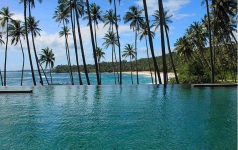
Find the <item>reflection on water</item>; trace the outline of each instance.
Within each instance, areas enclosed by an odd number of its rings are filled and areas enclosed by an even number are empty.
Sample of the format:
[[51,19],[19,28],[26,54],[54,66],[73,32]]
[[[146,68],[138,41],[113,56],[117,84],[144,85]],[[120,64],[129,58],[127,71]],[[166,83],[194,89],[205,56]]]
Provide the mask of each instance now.
[[169,85],[164,89],[162,84],[158,86],[150,85],[137,85],[131,86],[63,86],[23,87],[23,88],[33,88],[33,94],[0,94],[0,149],[236,149],[237,133],[237,107],[237,92],[236,88],[194,88],[184,85]]

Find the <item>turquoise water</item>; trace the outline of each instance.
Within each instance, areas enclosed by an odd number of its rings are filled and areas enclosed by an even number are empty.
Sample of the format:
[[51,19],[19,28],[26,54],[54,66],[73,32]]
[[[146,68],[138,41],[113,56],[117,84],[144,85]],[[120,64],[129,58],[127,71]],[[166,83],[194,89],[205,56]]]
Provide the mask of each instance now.
[[168,85],[167,89],[162,86],[148,85],[135,85],[115,86],[111,85],[97,86],[76,86],[62,85],[60,86],[40,86],[32,87],[28,86],[20,87],[1,87],[1,89],[17,88],[26,89],[33,89],[33,93],[29,94],[0,94],[0,149],[103,149],[159,149],[164,150],[179,149],[198,150],[196,149],[213,150],[233,150],[237,149],[237,88],[192,88],[188,85]]
[[[58,85],[71,85],[69,73],[52,73],[53,83],[53,84]],[[7,72],[7,79],[6,79],[8,87],[9,86],[13,86],[20,85],[21,79],[21,72]],[[113,85],[114,83],[114,74],[112,73],[102,73],[101,76],[102,84],[105,85]],[[33,85],[33,83],[32,76],[30,72],[25,72],[23,78],[23,86],[28,85]],[[142,84],[150,84],[152,83],[151,79],[150,74],[146,75],[139,75],[139,83]],[[123,74],[122,77],[123,84],[131,84],[131,75],[129,74]],[[90,83],[93,85],[97,85],[96,74],[94,73],[89,73],[89,75]],[[75,86],[76,85],[79,85],[79,80],[78,75],[77,73],[73,73]],[[35,72],[35,76],[37,85],[40,85],[40,81],[39,76],[37,72]],[[82,78],[83,84],[87,84],[85,74],[81,74]],[[43,81],[46,86],[47,83],[46,79],[42,72]],[[136,74],[133,74],[133,80],[135,84],[136,82]],[[47,74],[48,81],[50,82],[50,74]],[[118,77],[116,73],[116,79],[118,85]],[[1,85],[1,80],[0,83]]]

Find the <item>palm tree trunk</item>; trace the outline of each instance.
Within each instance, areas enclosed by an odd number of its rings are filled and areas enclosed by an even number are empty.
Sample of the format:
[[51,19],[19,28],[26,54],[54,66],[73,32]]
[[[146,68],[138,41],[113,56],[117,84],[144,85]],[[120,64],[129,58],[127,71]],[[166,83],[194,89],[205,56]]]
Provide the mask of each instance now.
[[[78,11],[75,10],[76,14],[76,18],[78,29],[78,34],[80,43],[81,51],[83,61],[85,76],[86,76],[87,84],[90,85],[90,82],[88,74],[86,62],[85,58],[83,45],[81,33],[80,29],[79,18]],[[76,7],[76,1],[74,0],[74,3]]]
[[89,18],[90,31],[92,43],[93,52],[95,64],[96,71],[97,81],[98,85],[101,85],[99,75],[99,71],[97,66],[98,66],[96,55],[96,50],[93,36],[93,32],[91,20],[91,17],[89,9],[89,0],[86,0],[87,10],[87,11]]
[[212,46],[211,33],[210,20],[210,16],[209,9],[208,0],[206,0],[206,4],[207,8],[206,6],[208,19],[208,24],[209,38],[209,44],[210,58],[211,72],[211,83],[214,83],[214,68],[213,59]]
[[70,56],[68,45],[66,36],[65,35],[66,41],[65,45],[66,43],[66,55],[68,63],[69,71],[71,82],[72,85],[74,85],[73,77],[72,73],[72,69],[71,65]]
[[112,45],[112,64],[114,76],[114,83],[116,86],[116,80],[115,71],[114,58],[113,60],[114,51],[114,47]]
[[136,26],[135,33],[135,48],[136,56],[135,54],[136,68],[137,82],[137,84],[139,84],[138,71],[137,58],[137,32],[138,26]]
[[52,84],[52,78],[51,69],[51,65],[49,65],[50,72],[51,80],[51,86]]
[[145,36],[146,43],[147,53],[147,57],[150,71],[151,76],[152,84],[154,83],[152,73],[150,62],[149,58],[148,47],[147,38]]
[[131,79],[132,85],[133,83],[132,70],[132,59],[130,55],[130,57],[131,69]]
[[116,67],[117,76],[118,80],[118,85],[119,83],[119,79],[118,68],[118,64],[116,56],[115,45],[116,44],[113,44],[114,50],[114,54]]
[[22,85],[23,80],[24,68],[24,61],[25,63],[24,59],[25,61],[24,53],[21,40],[20,38],[20,44],[21,46],[23,59],[22,70],[21,83],[21,87]]
[[3,82],[1,70],[0,68],[0,77],[2,86],[3,86]]
[[26,14],[26,0],[24,0],[24,13],[25,27],[25,32],[27,45],[29,58],[31,70],[32,77],[34,86],[36,86],[36,82],[35,77],[34,70],[32,62],[31,54],[29,42],[28,36],[27,25],[26,17],[27,19]]
[[40,66],[46,79],[48,86],[49,84],[49,82],[44,70],[41,64],[39,63]]
[[8,19],[7,21],[7,35],[6,39],[7,37],[6,43],[5,56],[4,69],[4,86],[6,86],[6,69],[7,57],[7,53],[8,39]]
[[35,58],[37,66],[37,68],[40,80],[41,85],[43,85],[43,82],[40,70],[39,65],[38,57],[36,51],[34,40],[33,32],[31,30],[32,37],[32,41],[34,50]]
[[163,15],[164,13],[162,0],[158,0],[159,4],[159,12],[161,12],[160,15],[161,20],[160,18],[160,23],[161,39],[161,45],[162,51],[163,67],[163,74],[164,86],[166,86],[167,82],[167,67],[166,62],[165,49],[164,34],[163,25],[164,27],[164,15]]
[[[151,52],[152,57],[153,59],[155,72],[155,76],[156,76],[156,72],[158,77],[159,83],[160,84],[162,84],[161,77],[160,78],[160,73],[156,59],[154,53],[153,41],[152,38],[149,25],[148,13],[147,8],[146,0],[143,0],[144,9],[147,26],[148,32],[149,41]],[[156,84],[157,84],[157,78],[155,77]]]
[[119,54],[119,61],[120,65],[119,63],[120,67],[120,79],[119,82],[120,80],[119,84],[122,84],[122,69],[121,54],[120,42],[118,30],[117,17],[117,13],[116,4],[115,0],[114,0],[114,4],[115,16],[116,30],[118,42]]
[[72,15],[73,13],[71,2],[70,0],[70,8],[71,14],[70,12],[71,16],[70,14],[71,18],[72,31],[73,35],[74,44],[76,59],[76,61],[78,74],[80,85],[84,85],[83,84],[80,71],[79,63],[78,58],[78,54],[77,45],[75,31],[75,23]]
[[94,20],[94,35],[96,47],[97,49],[97,44],[96,31],[96,24]]
[[173,60],[172,53],[171,52],[169,39],[168,34],[168,32],[165,26],[164,25],[166,35],[168,48],[171,62],[173,70],[175,75],[176,83],[179,84],[179,80],[178,79],[177,74]]

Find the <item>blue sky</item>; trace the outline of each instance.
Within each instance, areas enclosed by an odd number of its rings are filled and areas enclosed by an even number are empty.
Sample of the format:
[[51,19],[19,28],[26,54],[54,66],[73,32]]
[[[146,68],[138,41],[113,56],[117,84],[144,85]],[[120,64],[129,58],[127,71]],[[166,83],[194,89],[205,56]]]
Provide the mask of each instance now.
[[[41,4],[36,0],[35,0],[36,6],[32,11],[32,15],[38,20],[40,20],[39,27],[42,29],[41,36],[36,37],[35,41],[36,45],[37,53],[40,54],[42,49],[48,47],[54,51],[56,59],[54,65],[67,64],[65,52],[64,38],[59,38],[59,32],[62,28],[52,19],[56,6],[57,8],[57,0],[52,0],[48,1],[44,0]],[[189,27],[194,21],[200,21],[203,17],[206,12],[205,6],[201,6],[201,0],[163,0],[165,10],[170,10],[170,14],[173,15],[172,19],[173,23],[169,24],[170,30],[170,34],[169,34],[172,51],[174,48],[174,44],[178,38],[184,35],[185,29]],[[142,0],[121,0],[120,7],[117,2],[118,9],[118,13],[121,17],[121,21],[119,23],[119,32],[121,43],[122,51],[126,43],[134,44],[134,32],[130,29],[129,24],[124,24],[123,17],[128,8],[133,5],[138,6],[142,9],[143,8],[143,4]],[[8,49],[7,70],[21,70],[22,60],[22,56],[21,52],[20,45],[15,46],[8,44]],[[86,61],[89,65],[94,63],[92,55],[91,40],[89,29],[86,25],[87,25],[87,21],[80,20],[83,42],[86,57]],[[23,4],[19,4],[19,0],[0,0],[0,8],[5,7],[9,7],[10,12],[15,14],[13,18],[15,19],[24,20],[23,11]],[[101,38],[103,38],[105,34],[108,29],[108,27],[103,28],[103,23],[99,23],[99,28],[97,31],[97,36],[98,46],[101,47],[106,54],[104,59],[101,61],[111,61],[111,48],[105,49],[101,44],[105,41]],[[114,7],[109,4],[107,0],[89,0],[90,3],[95,3],[100,6],[103,13]],[[156,57],[157,56],[161,55],[160,36],[159,30],[156,31],[156,36],[154,39],[154,45]],[[146,49],[144,40],[140,41],[138,39],[138,58],[146,58]],[[149,15],[152,15],[157,8],[158,10],[158,0],[147,0]],[[5,45],[0,46],[0,69],[3,70],[4,66],[4,59]],[[76,64],[75,59],[75,52],[74,52],[72,36],[69,39],[70,49],[72,64]],[[23,42],[23,46],[25,53],[25,69],[30,69],[27,49],[24,39]],[[33,48],[31,48],[31,51],[35,70],[36,68],[35,60],[33,54]],[[82,64],[80,51],[79,53],[80,64]],[[0,28],[0,32],[5,29]],[[3,39],[5,40],[5,35],[3,35]],[[151,16],[150,18],[152,21],[153,19]]]

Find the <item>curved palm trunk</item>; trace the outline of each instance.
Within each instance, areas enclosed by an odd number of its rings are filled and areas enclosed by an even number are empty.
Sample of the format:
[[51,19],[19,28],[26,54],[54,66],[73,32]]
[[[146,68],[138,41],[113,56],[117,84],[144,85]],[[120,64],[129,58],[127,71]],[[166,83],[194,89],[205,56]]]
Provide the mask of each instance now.
[[46,79],[48,86],[49,84],[49,82],[45,72],[41,64],[39,63],[40,66]]
[[[86,76],[87,84],[90,85],[90,82],[88,74],[86,62],[85,57],[83,45],[81,33],[80,28],[79,19],[78,21],[79,18],[78,11],[75,10],[76,14],[76,18],[78,29],[78,34],[80,43],[81,51],[83,61],[85,76]],[[74,1],[75,7],[76,5],[76,4],[75,0]]]
[[50,64],[49,66],[50,72],[51,82],[51,86],[52,84],[52,79],[51,68],[52,68]]
[[29,44],[28,33],[27,28],[27,24],[26,17],[27,19],[26,14],[26,0],[24,0],[24,14],[25,28],[25,32],[27,45],[29,58],[31,70],[32,77],[34,86],[36,85],[36,82],[35,77],[34,70],[32,62],[31,53]]
[[71,84],[74,85],[74,82],[72,72],[71,62],[70,58],[70,54],[68,46],[67,38],[65,36],[66,40],[66,55],[68,63],[69,68],[69,72],[71,81]]
[[37,68],[40,80],[41,85],[43,85],[43,82],[40,70],[39,65],[38,57],[36,51],[34,40],[33,32],[31,30],[32,37],[32,41],[34,50],[35,58],[37,66]]
[[120,77],[119,84],[122,84],[122,67],[121,56],[121,52],[120,43],[118,30],[117,17],[117,13],[116,4],[115,0],[114,0],[114,4],[115,16],[116,30],[118,42],[119,54],[119,61],[120,73]]
[[164,86],[166,86],[167,82],[167,67],[166,62],[165,49],[164,34],[163,25],[164,27],[164,15],[163,15],[164,13],[162,0],[158,0],[159,2],[159,12],[161,12],[160,15],[161,20],[160,18],[160,23],[161,39],[161,45],[162,51],[163,67],[163,74]]
[[3,82],[1,70],[0,68],[0,77],[2,86],[3,86]]
[[76,58],[77,68],[79,79],[80,85],[84,85],[83,84],[80,71],[79,63],[78,58],[78,54],[77,45],[75,31],[75,24],[72,14],[73,12],[71,2],[70,5],[71,14],[70,17],[71,15],[71,20],[72,30],[74,43],[75,51]]
[[93,35],[93,30],[91,21],[91,17],[89,9],[89,2],[90,1],[86,0],[87,10],[87,11],[89,18],[90,31],[92,43],[93,52],[95,64],[96,71],[97,81],[98,85],[101,85],[99,75],[99,71],[97,65],[98,67],[98,64],[96,56],[96,52],[94,40]]
[[[151,54],[153,59],[155,72],[155,74],[156,77],[156,74],[157,74],[159,82],[159,84],[162,84],[161,77],[160,78],[160,73],[156,59],[154,53],[153,41],[152,38],[149,25],[148,13],[147,8],[146,0],[143,0],[145,16],[147,25],[148,32],[149,42],[151,50]],[[155,79],[157,85],[157,78],[155,77]]]
[[214,75],[215,77],[214,71],[213,56],[212,45],[211,34],[210,19],[209,7],[208,9],[209,6],[208,5],[208,0],[206,0],[207,11],[208,19],[208,23],[209,37],[209,44],[210,58],[211,72],[211,83],[214,83]]
[[4,86],[6,86],[6,69],[7,57],[7,53],[8,39],[8,19],[7,21],[7,37],[6,44],[5,55],[4,68]]
[[21,46],[23,59],[22,70],[21,83],[21,87],[22,85],[24,72],[24,61],[25,63],[24,59],[25,61],[24,53],[21,40],[20,38],[20,44]]
[[118,64],[116,56],[115,45],[116,44],[113,44],[114,50],[114,55],[116,67],[117,76],[118,80],[118,85],[119,83],[119,79],[118,68]]
[[132,59],[130,55],[130,57],[131,69],[131,79],[132,85],[133,83],[132,70]]
[[94,20],[94,35],[96,47],[97,49],[97,44],[96,31],[96,24]]
[[165,27],[165,30],[167,41],[168,48],[171,62],[173,70],[175,75],[176,83],[179,84],[179,80],[178,79],[177,74],[173,60],[172,53],[171,54],[170,44],[169,40],[168,33],[167,29]]
[[135,48],[136,56],[135,54],[136,68],[137,82],[137,84],[139,84],[138,71],[137,58],[137,34],[138,24],[135,31]]
[[150,72],[152,83],[153,84],[154,83],[152,73],[151,67],[149,59],[148,46],[147,42],[147,38],[145,36],[146,43],[147,53],[147,57],[149,66]]
[[116,86],[116,80],[115,71],[114,58],[113,60],[114,51],[114,47],[112,45],[112,64],[114,76],[114,83]]

